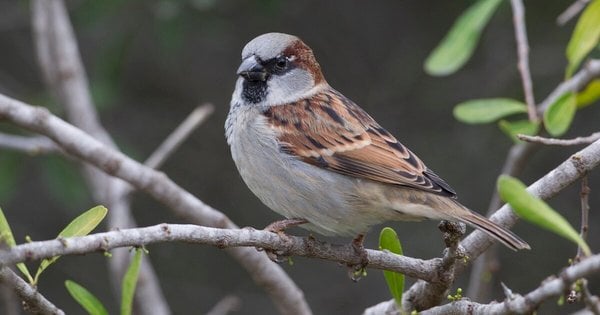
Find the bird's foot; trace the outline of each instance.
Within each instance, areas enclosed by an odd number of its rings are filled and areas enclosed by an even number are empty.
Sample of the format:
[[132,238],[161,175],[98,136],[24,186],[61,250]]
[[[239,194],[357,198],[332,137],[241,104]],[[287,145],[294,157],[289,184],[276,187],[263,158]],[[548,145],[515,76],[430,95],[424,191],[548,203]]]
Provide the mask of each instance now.
[[[264,230],[269,232],[276,233],[283,241],[286,245],[293,242],[290,236],[285,233],[285,229],[307,223],[309,222],[305,219],[293,218],[291,219],[287,219],[276,221],[268,225]],[[268,257],[273,261],[278,263],[288,260],[284,256],[282,251],[273,250],[261,248],[256,248],[259,250],[264,250]]]
[[367,275],[366,268],[369,262],[368,255],[365,249],[363,244],[364,240],[364,234],[359,234],[352,240],[351,245],[355,252],[359,258],[359,263],[355,264],[347,264],[348,270],[348,274],[351,280],[358,282],[362,277]]

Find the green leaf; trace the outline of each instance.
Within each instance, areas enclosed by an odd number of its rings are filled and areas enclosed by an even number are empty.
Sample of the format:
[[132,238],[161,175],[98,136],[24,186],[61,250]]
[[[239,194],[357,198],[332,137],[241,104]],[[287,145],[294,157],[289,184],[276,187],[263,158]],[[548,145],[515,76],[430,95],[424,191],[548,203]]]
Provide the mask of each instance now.
[[[106,215],[108,210],[103,206],[97,206],[80,215],[72,221],[59,233],[58,237],[63,238],[80,236],[84,236],[88,234],[103,220]],[[56,256],[51,258],[42,260],[34,278],[34,283],[37,284],[39,277],[44,270],[58,259],[61,256]]]
[[[391,271],[384,270],[383,272],[387,284],[391,294],[395,300],[399,310],[401,305],[405,279],[403,274]],[[403,255],[401,244],[395,231],[389,227],[385,227],[380,233],[379,244],[380,249],[384,249],[389,251],[395,254]]]
[[532,195],[526,190],[526,186],[517,179],[503,174],[498,180],[498,188],[501,199],[508,203],[520,217],[543,228],[555,233],[579,245],[587,256],[591,254],[590,248],[586,243],[569,223],[566,219],[565,219],[542,200]]
[[134,256],[129,267],[124,276],[122,283],[121,315],[130,315],[132,311],[132,305],[140,268],[142,259],[142,255],[143,251],[141,248],[137,248]]
[[560,97],[544,112],[543,119],[546,130],[553,136],[559,136],[565,133],[570,126],[576,111],[576,98],[573,92],[567,92]]
[[65,286],[72,297],[91,315],[108,315],[108,312],[101,302],[90,292],[82,286],[71,280],[65,281]]
[[597,101],[600,97],[600,79],[595,79],[586,86],[585,89],[579,92],[576,97],[577,107],[582,108],[587,106]]
[[571,77],[581,62],[589,53],[593,48],[597,46],[600,39],[600,0],[593,0],[583,12],[576,25],[574,31],[567,47],[566,54],[569,64],[567,68],[567,77]]
[[[1,207],[0,208],[0,243],[5,244],[10,248],[16,246],[16,242],[14,236],[5,216]],[[26,266],[24,263],[17,263],[16,265],[23,275],[28,278],[29,283],[33,283],[33,279]]]
[[483,29],[486,25],[498,6],[502,0],[479,0],[469,7],[455,22],[451,29],[440,43],[431,53],[426,60],[424,67],[426,72],[433,76],[442,76],[452,74],[462,67],[469,59],[474,52]]
[[106,207],[99,205],[83,213],[76,218],[72,221],[60,232],[58,236],[63,238],[80,236],[84,236],[88,234],[96,228],[105,217],[108,211]]
[[476,124],[489,123],[510,115],[527,112],[527,106],[523,103],[517,100],[502,98],[496,98],[492,99],[476,99],[463,102],[455,106],[453,113],[456,119],[462,122],[470,124]]
[[533,135],[537,134],[539,127],[539,123],[529,121],[529,120],[510,121],[504,120],[500,120],[498,124],[500,129],[513,141],[516,143],[522,142],[517,137],[518,134]]

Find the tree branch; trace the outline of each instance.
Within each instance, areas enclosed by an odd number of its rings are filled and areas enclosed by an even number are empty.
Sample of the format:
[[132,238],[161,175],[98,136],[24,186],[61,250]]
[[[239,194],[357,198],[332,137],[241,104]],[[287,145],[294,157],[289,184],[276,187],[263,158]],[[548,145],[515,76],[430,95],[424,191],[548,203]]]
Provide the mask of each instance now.
[[49,139],[45,137],[41,136],[36,136],[32,137],[15,135],[0,133],[0,148],[22,152],[31,155],[50,154],[55,153],[61,150]]
[[198,127],[211,115],[214,110],[214,106],[211,104],[205,104],[195,108],[181,124],[171,133],[148,159],[143,164],[154,169],[158,169],[164,162],[189,136],[194,130]]
[[589,144],[596,141],[596,140],[600,139],[600,132],[596,132],[586,137],[578,137],[571,139],[563,139],[547,138],[539,136],[531,136],[520,134],[516,135],[520,140],[533,143],[540,143],[546,145],[568,146],[577,145]]
[[27,312],[35,314],[41,314],[64,315],[64,312],[49,301],[41,294],[38,291],[7,267],[2,267],[0,270],[0,281],[13,288],[18,297],[24,302],[23,306]]
[[577,0],[571,4],[566,10],[557,17],[556,23],[561,26],[563,26],[580,12],[584,9],[589,2],[591,0]]
[[525,9],[522,0],[511,0],[511,4],[513,12],[513,17],[515,32],[515,36],[517,44],[518,64],[518,68],[520,73],[526,102],[528,111],[529,120],[533,122],[539,121],[538,120],[536,109],[536,104],[534,99],[533,86],[529,65],[528,54],[529,56],[529,48],[525,23]]
[[[51,114],[47,109],[40,107],[34,107],[0,94],[0,119],[5,118],[22,127],[39,133],[49,137],[66,152],[96,167],[111,175],[118,177],[140,190],[145,192],[160,202],[166,205],[178,215],[195,224],[226,228],[238,227],[222,213],[207,205],[177,185],[164,174],[144,166],[121,153],[106,146],[82,131]],[[283,314],[310,314],[311,312],[302,292],[282,269],[267,258],[264,254],[248,248],[235,248],[228,251],[249,273],[257,284],[261,285],[270,296],[278,309]]]

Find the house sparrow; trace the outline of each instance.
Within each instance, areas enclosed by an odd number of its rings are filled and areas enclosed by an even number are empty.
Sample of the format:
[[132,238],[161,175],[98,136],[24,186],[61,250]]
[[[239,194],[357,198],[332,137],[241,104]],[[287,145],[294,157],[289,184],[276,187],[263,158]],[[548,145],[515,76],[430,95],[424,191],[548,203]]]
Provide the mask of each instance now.
[[297,37],[280,33],[267,33],[254,38],[243,48],[241,64],[237,71],[238,77],[232,97],[230,110],[225,125],[227,141],[231,148],[231,154],[241,176],[252,192],[269,208],[289,219],[274,225],[280,231],[289,226],[305,223],[301,227],[325,235],[359,236],[355,239],[360,241],[371,226],[387,221],[431,219],[463,222],[487,233],[511,249],[529,249],[529,245],[513,233],[482,216],[468,209],[457,201],[455,191],[417,157],[356,104],[328,84],[325,79],[311,49]]

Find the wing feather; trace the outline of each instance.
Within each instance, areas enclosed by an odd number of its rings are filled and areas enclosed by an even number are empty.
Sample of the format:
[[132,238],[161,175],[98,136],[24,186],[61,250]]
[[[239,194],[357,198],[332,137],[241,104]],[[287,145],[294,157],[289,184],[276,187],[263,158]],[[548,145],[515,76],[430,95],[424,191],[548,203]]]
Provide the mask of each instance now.
[[418,157],[402,144],[357,105],[333,89],[327,89],[309,98],[290,104],[271,107],[265,110],[264,114],[270,127],[276,131],[282,152],[296,156],[304,162],[342,174],[349,176],[367,179],[379,182],[410,187],[450,197],[456,198],[456,193],[448,184],[426,166]]

